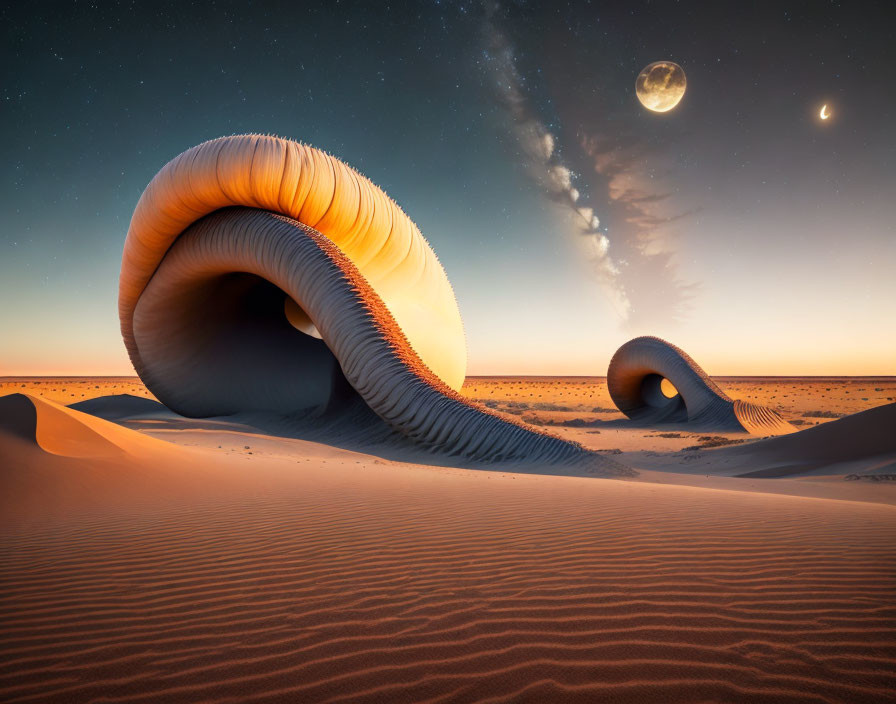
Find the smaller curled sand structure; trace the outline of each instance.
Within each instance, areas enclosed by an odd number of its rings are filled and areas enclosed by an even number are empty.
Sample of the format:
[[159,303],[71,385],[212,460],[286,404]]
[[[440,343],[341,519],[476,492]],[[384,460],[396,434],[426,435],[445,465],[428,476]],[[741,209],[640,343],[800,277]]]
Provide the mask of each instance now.
[[681,349],[659,338],[646,336],[632,339],[620,347],[611,360],[607,375],[608,390],[616,406],[631,419],[646,424],[683,423],[704,429],[742,431],[759,435],[776,435],[794,432],[795,428],[773,409],[728,397],[695,361]]

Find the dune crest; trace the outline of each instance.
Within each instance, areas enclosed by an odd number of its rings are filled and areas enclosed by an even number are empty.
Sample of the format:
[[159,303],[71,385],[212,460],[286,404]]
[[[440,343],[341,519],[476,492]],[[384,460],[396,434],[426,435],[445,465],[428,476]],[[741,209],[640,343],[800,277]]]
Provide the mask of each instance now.
[[885,465],[896,461],[896,403],[890,403],[782,437],[767,439],[742,448],[731,448],[726,454],[748,457],[750,465],[762,467],[738,475],[746,477],[772,477],[793,475],[875,458],[879,458],[876,464]]
[[107,420],[112,420],[155,417],[167,417],[173,414],[165,406],[157,401],[136,395],[124,393],[99,396],[68,405],[68,408],[87,414]]
[[51,401],[27,394],[16,393],[0,397],[0,437],[14,436],[21,440],[32,443],[48,454],[72,458],[98,458],[145,457],[147,453],[167,452],[171,445],[107,421],[103,419]]
[[[86,515],[133,514],[135,510],[201,503],[213,485],[219,491],[234,484],[233,459],[168,442],[104,419],[28,394],[15,393],[0,397],[0,527],[18,528],[74,519]],[[102,405],[114,407],[120,400],[110,396]]]

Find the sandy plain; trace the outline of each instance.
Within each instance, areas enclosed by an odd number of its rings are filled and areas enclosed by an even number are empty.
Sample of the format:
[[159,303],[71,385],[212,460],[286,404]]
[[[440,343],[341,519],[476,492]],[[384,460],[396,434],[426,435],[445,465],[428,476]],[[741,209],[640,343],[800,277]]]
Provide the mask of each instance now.
[[[759,456],[742,450],[763,441],[747,435],[630,427],[614,409],[602,378],[470,378],[463,390],[472,398],[611,454],[641,472],[634,479],[552,476],[421,464],[270,433],[227,419],[194,421],[136,407],[113,394],[152,398],[136,378],[29,379],[0,378],[0,453],[3,475],[0,563],[0,700],[15,701],[591,702],[851,702],[896,700],[896,489],[888,453],[830,464],[782,478],[726,476]],[[775,407],[802,429],[894,403],[896,379],[891,378],[717,379],[729,395]],[[104,420],[62,406],[94,398]],[[847,482],[852,471],[868,476]]]

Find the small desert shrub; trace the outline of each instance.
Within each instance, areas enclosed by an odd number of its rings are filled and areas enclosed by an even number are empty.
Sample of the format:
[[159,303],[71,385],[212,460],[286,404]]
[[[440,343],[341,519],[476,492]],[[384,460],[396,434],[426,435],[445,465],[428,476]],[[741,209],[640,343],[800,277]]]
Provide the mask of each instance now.
[[683,448],[680,452],[692,451],[724,446],[740,444],[745,441],[741,439],[729,439],[722,436],[701,436],[699,439],[700,444]]
[[588,421],[581,418],[575,418],[573,419],[565,420],[557,424],[559,425],[569,427],[576,427],[580,428],[587,427],[593,427],[602,423],[602,421],[596,420]]
[[562,406],[557,404],[545,402],[540,402],[532,405],[532,410],[551,411],[567,411],[574,410],[566,406]]

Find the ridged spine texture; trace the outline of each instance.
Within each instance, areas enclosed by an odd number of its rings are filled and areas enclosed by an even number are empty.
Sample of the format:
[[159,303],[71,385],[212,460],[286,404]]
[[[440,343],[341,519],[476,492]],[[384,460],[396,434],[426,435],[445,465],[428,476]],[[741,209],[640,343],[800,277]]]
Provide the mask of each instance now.
[[[646,423],[673,422],[686,422],[705,429],[732,430],[745,430],[750,433],[768,435],[792,432],[796,429],[772,409],[728,397],[690,356],[678,347],[657,337],[643,336],[628,341],[617,350],[610,363],[607,375],[608,391],[618,409],[634,420]],[[678,392],[678,396],[668,399],[650,393],[651,380],[668,379]]]
[[135,313],[135,328],[145,364],[143,375],[148,387],[173,409],[194,404],[204,389],[190,387],[190,375],[178,378],[176,350],[190,332],[182,327],[177,335],[159,334],[172,314],[172,302],[199,282],[232,272],[254,274],[279,287],[309,314],[351,385],[376,414],[408,438],[438,451],[476,461],[558,464],[583,462],[609,467],[615,463],[565,440],[503,418],[461,396],[436,376],[416,354],[394,317],[358,268],[326,236],[296,221],[260,210],[230,208],[206,217],[183,233],[170,249],[146,289]]
[[317,230],[333,241],[373,286],[427,366],[448,385],[458,391],[465,377],[466,353],[463,329],[454,294],[436,255],[412,221],[392,199],[363,176],[339,160],[315,148],[289,140],[263,135],[239,135],[212,140],[187,150],[164,166],[145,189],[132,218],[123,254],[119,291],[119,314],[124,341],[134,365],[139,370],[141,352],[134,339],[133,314],[142,292],[174,241],[192,224],[216,210],[236,206],[256,208],[283,215]]

